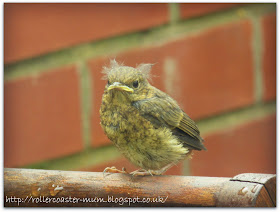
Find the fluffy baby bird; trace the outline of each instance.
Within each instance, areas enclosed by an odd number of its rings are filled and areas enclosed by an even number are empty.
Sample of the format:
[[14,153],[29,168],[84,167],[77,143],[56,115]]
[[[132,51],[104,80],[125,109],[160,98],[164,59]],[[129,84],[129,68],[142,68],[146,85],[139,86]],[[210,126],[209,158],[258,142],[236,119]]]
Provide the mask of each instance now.
[[[108,80],[102,99],[102,104],[100,110],[101,125],[105,133],[108,137],[116,146],[123,155],[135,165],[142,168],[130,173],[134,175],[161,175],[169,168],[181,160],[191,155],[192,150],[206,150],[198,128],[194,121],[178,106],[177,102],[165,93],[154,87],[148,81],[150,77],[151,64],[141,64],[135,68],[126,66],[120,65],[114,60],[111,60],[110,67],[104,67],[103,71],[106,80]],[[113,172],[126,173],[125,169],[119,171],[114,167],[107,167],[103,172]]]

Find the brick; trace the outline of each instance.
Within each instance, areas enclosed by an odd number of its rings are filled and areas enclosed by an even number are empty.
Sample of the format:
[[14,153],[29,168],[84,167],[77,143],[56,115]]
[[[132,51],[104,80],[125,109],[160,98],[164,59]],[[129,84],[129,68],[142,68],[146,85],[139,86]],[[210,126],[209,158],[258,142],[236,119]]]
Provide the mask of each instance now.
[[242,5],[239,3],[181,3],[180,6],[180,14],[182,18],[190,18],[192,17],[199,16],[215,12],[220,11],[238,6]]
[[194,154],[191,164],[191,175],[200,176],[232,177],[241,173],[267,173],[276,174],[276,116],[272,115],[259,120],[252,121],[248,123],[232,128],[210,134],[204,138],[208,151]]
[[241,21],[217,27],[200,35],[188,38],[185,42],[174,45],[172,49],[178,60],[180,70],[181,86],[182,93],[184,93],[182,103],[186,111],[190,114],[192,118],[197,119],[239,108],[250,105],[254,103],[254,84],[253,57],[251,45],[252,33],[252,26],[250,22],[246,21]]
[[43,54],[86,42],[93,41],[127,33],[146,29],[166,23],[168,20],[168,9],[167,4],[103,4],[97,3],[85,4],[81,3],[63,4],[41,4],[32,3],[26,4],[13,4],[5,3],[4,8],[4,62],[9,63]]
[[[92,167],[79,169],[79,171],[84,171],[99,172],[103,172],[106,167],[110,167],[114,166],[119,169],[121,170],[124,166],[128,172],[131,172],[140,168],[133,165],[133,164],[129,162],[130,161],[123,157],[121,157],[117,159],[112,161],[106,162],[103,163]],[[180,163],[172,167],[163,174],[165,175],[182,175],[183,171],[183,165],[181,161]]]
[[[164,72],[166,60],[173,60],[175,65],[174,73],[171,73],[175,80],[173,84],[175,92],[169,91],[185,111],[194,119],[198,119],[250,105],[254,103],[254,94],[253,63],[251,45],[251,36],[252,30],[250,22],[246,21],[240,21],[211,29],[192,36],[169,42],[160,46],[153,46],[146,48],[139,48],[124,52],[117,55],[111,55],[111,59],[116,57],[117,61],[122,62],[126,65],[135,67],[138,63],[154,63],[152,70],[152,74],[157,76],[152,79],[153,85],[166,92],[166,84],[171,81],[170,76]],[[93,59],[88,62],[92,77],[93,85],[93,108],[91,121],[92,125],[92,145],[96,147],[101,145],[108,144],[108,140],[104,134],[100,126],[99,111],[103,92],[106,82],[100,78],[102,77],[101,71],[103,66],[109,63],[109,56],[100,58]]]
[[262,18],[261,22],[262,26],[263,46],[263,73],[264,87],[264,91],[263,100],[267,101],[274,100],[276,97],[276,17],[275,13],[273,14],[267,15]]
[[4,167],[16,167],[64,156],[81,151],[84,145],[82,145],[80,95],[78,81],[78,75],[75,67],[66,67],[53,70],[34,77],[28,77],[5,82],[4,87],[4,157]]

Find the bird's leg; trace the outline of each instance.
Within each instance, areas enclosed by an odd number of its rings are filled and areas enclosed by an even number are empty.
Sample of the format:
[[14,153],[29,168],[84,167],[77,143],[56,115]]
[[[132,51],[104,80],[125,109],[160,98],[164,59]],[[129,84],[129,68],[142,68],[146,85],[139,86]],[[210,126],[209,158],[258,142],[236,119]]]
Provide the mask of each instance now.
[[161,169],[157,170],[151,170],[139,169],[134,171],[129,174],[132,174],[134,176],[143,176],[152,175],[150,176],[156,175],[160,175],[167,171],[168,169],[174,165],[174,163],[170,163],[172,164],[169,164]]
[[132,172],[129,173],[134,176],[139,176],[152,175],[150,172],[144,169],[138,169]]
[[122,170],[117,169],[117,168],[113,166],[111,167],[106,167],[103,172],[103,174],[108,173],[127,173],[128,175],[128,173],[124,167],[123,166]]
[[160,175],[164,173],[170,168],[174,165],[176,164],[173,163],[171,163],[166,166],[158,170],[150,170],[151,174],[154,175]]

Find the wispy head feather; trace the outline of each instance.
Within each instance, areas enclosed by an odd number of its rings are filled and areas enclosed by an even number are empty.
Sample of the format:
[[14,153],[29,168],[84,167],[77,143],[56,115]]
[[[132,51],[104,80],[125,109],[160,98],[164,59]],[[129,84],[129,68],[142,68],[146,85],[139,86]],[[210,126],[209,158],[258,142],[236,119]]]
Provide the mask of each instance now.
[[150,72],[151,72],[151,68],[153,64],[141,64],[137,66],[136,69],[140,70],[145,78],[148,79],[152,78],[151,77]]
[[[110,60],[110,65],[108,67],[104,66],[102,72],[105,75],[102,78],[102,79],[107,80],[110,73],[115,70],[124,68],[128,68],[129,67],[122,65],[124,64],[119,64],[115,59],[111,59],[113,60]],[[155,64],[140,64],[134,69],[135,71],[138,70],[144,78],[148,80],[151,80],[151,76],[150,71],[151,73],[151,67]],[[129,68],[131,68],[130,66]]]
[[112,70],[112,69],[116,68],[120,66],[116,60],[115,59],[111,59],[113,60],[110,60],[110,65],[108,67],[104,66],[103,67],[102,73],[105,75],[102,77],[102,79],[106,80],[108,79],[108,75]]

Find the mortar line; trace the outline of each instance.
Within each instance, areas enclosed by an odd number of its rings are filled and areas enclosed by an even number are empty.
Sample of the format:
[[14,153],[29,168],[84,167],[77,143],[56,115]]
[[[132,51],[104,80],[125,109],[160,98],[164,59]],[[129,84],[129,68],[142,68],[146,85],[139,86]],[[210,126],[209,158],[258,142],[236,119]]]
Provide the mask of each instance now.
[[101,163],[108,162],[112,160],[114,160],[121,156],[116,147],[115,147],[111,145],[109,146],[105,146],[94,149],[95,148],[89,148],[81,152],[70,155],[63,157],[44,161],[36,163],[23,166],[21,168],[41,169],[52,170],[74,170],[88,168],[93,166],[98,165]]
[[[154,46],[159,46],[165,44],[166,42],[178,39],[184,36],[189,36],[219,25],[244,19],[245,18],[239,14],[240,8],[233,8],[233,9],[210,14],[180,21],[174,24],[168,24],[149,29],[149,30],[126,34],[84,44],[73,47],[67,48],[38,57],[17,62],[13,64],[8,64],[4,66],[4,80],[10,80],[35,74],[51,70],[52,69],[90,59],[95,57],[106,56],[109,51],[111,55],[138,47],[143,48]],[[262,15],[275,10],[275,6],[268,4],[264,6],[256,5],[243,6],[242,8],[258,15]],[[260,6],[262,10],[260,13]]]
[[185,159],[183,162],[183,175],[186,176],[191,176],[192,175],[191,170],[191,159]]
[[252,14],[251,18],[253,29],[252,47],[254,64],[254,73],[255,99],[256,103],[261,103],[263,98],[263,91],[264,87],[263,86],[262,67],[263,64],[262,59],[262,55],[263,51],[262,46],[263,45],[262,38],[261,22],[260,17],[257,17],[253,15]]
[[256,104],[243,108],[237,109],[237,110],[222,114],[219,114],[209,118],[207,118],[197,121],[197,124],[201,132],[202,136],[204,136],[210,133],[212,133],[227,129],[227,128],[231,128],[236,127],[249,122],[263,118],[276,113],[276,104],[275,100],[270,102],[260,104]]
[[169,3],[168,8],[169,12],[169,16],[170,24],[174,24],[178,22],[180,19],[180,3]]
[[90,74],[87,66],[84,62],[80,62],[78,65],[79,71],[80,88],[81,108],[82,123],[82,127],[84,146],[85,149],[90,147],[91,139],[91,121],[90,116],[91,118],[91,112],[93,107],[92,102],[92,84]]

